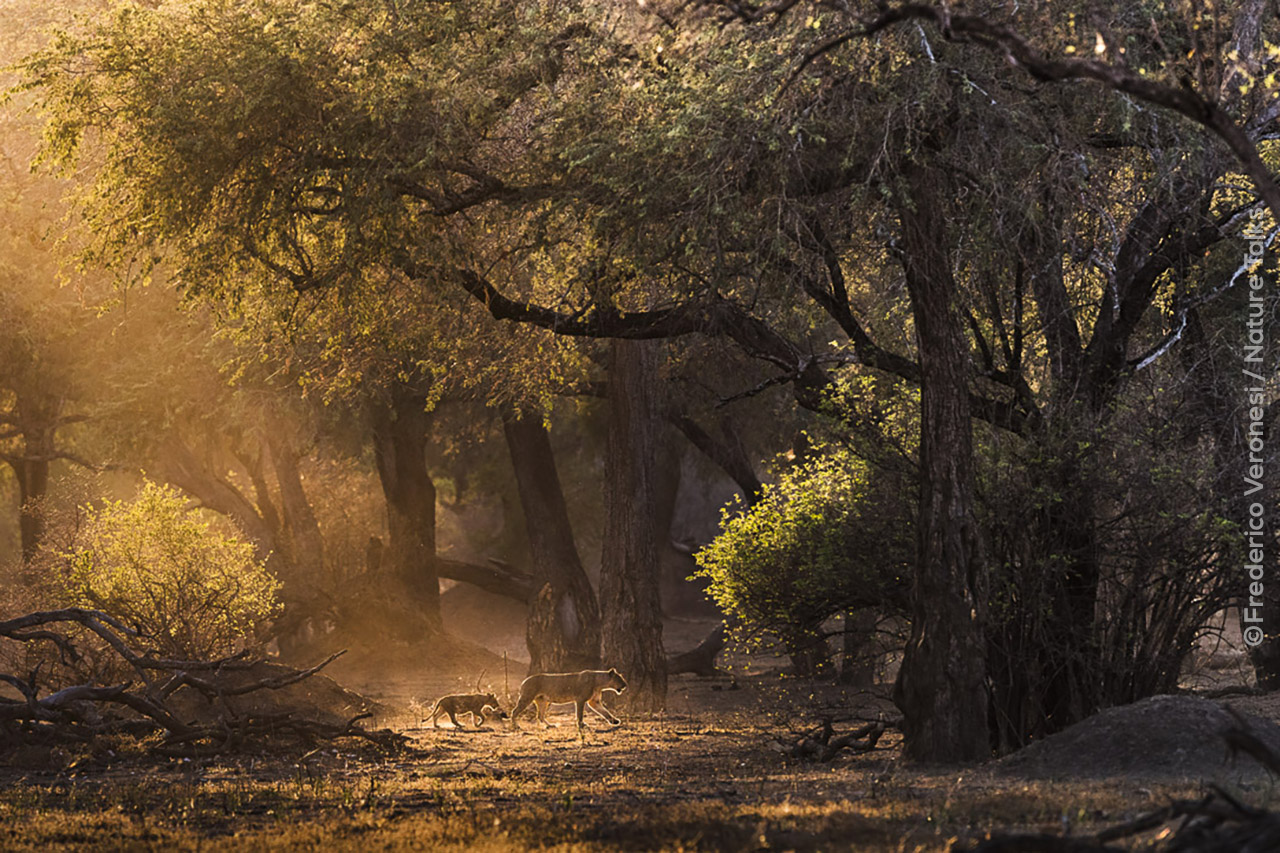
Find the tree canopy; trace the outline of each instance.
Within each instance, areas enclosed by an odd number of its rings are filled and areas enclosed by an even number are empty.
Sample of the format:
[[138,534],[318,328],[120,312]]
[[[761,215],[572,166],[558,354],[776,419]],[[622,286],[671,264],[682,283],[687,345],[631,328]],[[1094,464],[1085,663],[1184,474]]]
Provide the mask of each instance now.
[[[681,340],[665,374],[693,378],[745,408],[785,385],[800,408],[851,440],[859,459],[811,463],[783,477],[707,551],[711,574],[755,579],[762,606],[720,589],[724,603],[759,621],[813,623],[861,578],[857,561],[836,558],[909,525],[913,537],[908,646],[897,690],[911,755],[968,760],[1062,727],[1100,708],[1177,684],[1177,665],[1229,588],[1215,581],[1238,543],[1227,519],[1244,520],[1233,487],[1246,457],[1239,407],[1227,388],[1228,333],[1248,312],[1238,238],[1280,207],[1274,181],[1276,20],[1256,1],[1225,10],[1187,5],[1098,10],[1084,4],[943,6],[710,3],[673,13],[579,3],[356,3],[199,0],[119,8],[67,30],[25,64],[25,83],[48,115],[43,158],[69,175],[86,168],[76,201],[93,235],[83,257],[133,279],[163,268],[280,371],[334,399],[373,401],[378,468],[389,498],[400,493],[403,529],[433,525],[434,488],[405,474],[422,468],[423,410],[452,395],[539,413],[555,393],[587,389],[608,362],[594,338]],[[609,362],[613,411],[656,417],[658,367],[623,371]],[[759,365],[727,376],[687,356],[728,342]],[[866,512],[886,467],[910,518]],[[648,433],[637,428],[635,468],[609,468],[610,482],[647,483]],[[918,388],[918,410],[903,414],[897,382]],[[624,537],[646,525],[639,512],[613,526]],[[896,557],[872,560],[877,579],[895,574]],[[638,600],[610,578],[611,599]]]

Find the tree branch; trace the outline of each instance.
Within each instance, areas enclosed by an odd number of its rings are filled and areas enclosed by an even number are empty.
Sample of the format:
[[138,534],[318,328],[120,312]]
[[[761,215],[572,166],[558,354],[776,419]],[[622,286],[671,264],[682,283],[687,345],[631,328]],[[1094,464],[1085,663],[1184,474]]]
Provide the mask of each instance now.
[[1021,67],[1037,79],[1050,82],[1079,79],[1096,81],[1113,90],[1132,95],[1149,103],[1172,110],[1208,129],[1225,142],[1253,181],[1260,196],[1270,209],[1276,221],[1280,223],[1280,188],[1261,159],[1251,138],[1216,102],[1198,93],[1188,79],[1176,87],[1141,76],[1126,68],[1091,59],[1048,59],[1017,32],[979,16],[954,14],[949,7],[910,3],[886,7],[862,29],[861,34],[871,35],[902,21],[923,20],[935,23],[947,39],[967,38],[989,49],[1000,52],[1013,64]]

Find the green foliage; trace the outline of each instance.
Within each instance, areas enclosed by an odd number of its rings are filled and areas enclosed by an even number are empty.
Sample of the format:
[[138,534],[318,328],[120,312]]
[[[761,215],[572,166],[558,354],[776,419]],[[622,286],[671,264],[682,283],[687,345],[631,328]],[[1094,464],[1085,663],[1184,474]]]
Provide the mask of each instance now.
[[491,199],[535,203],[549,191],[521,167],[531,119],[552,122],[561,52],[575,39],[590,53],[591,39],[571,27],[576,10],[505,2],[387,5],[209,1],[149,8],[123,7],[64,31],[26,65],[26,85],[36,90],[47,113],[43,158],[63,168],[93,164],[76,198],[92,237],[82,257],[133,282],[162,262],[187,294],[207,297],[264,359],[280,362],[305,385],[331,398],[409,382],[437,397],[462,391],[490,402],[514,398],[544,404],[554,390],[579,375],[576,346],[539,330],[504,328],[454,285],[455,269],[488,266],[508,252],[504,215],[493,220],[483,208]]
[[63,593],[69,602],[103,610],[139,630],[161,655],[187,659],[203,659],[232,652],[250,640],[258,624],[276,614],[278,582],[255,557],[252,545],[221,534],[196,515],[177,491],[148,481],[133,500],[108,502],[99,509],[86,509],[87,520],[67,558],[68,568],[63,580]]
[[[991,567],[988,666],[1001,746],[1013,747],[1047,734],[1064,710],[1051,672],[1025,654],[1029,636],[1056,661],[1068,661],[1073,700],[1095,708],[1127,704],[1145,696],[1178,690],[1186,660],[1199,637],[1240,590],[1239,567],[1244,562],[1238,526],[1227,520],[1233,510],[1219,488],[1225,467],[1208,442],[1198,438],[1179,390],[1145,398],[1133,393],[1112,414],[1113,422],[1100,424],[1066,413],[1032,442],[1014,442],[992,433],[979,452],[980,516]],[[1170,417],[1163,404],[1174,403],[1182,418]]]
[[868,465],[845,450],[831,450],[782,474],[776,484],[767,485],[758,504],[737,514],[725,509],[721,535],[695,556],[701,568],[696,575],[710,580],[710,593],[724,611],[743,621],[753,631],[771,631],[796,648],[812,638],[824,620],[843,611],[864,607],[895,611],[903,606],[912,550],[909,498],[879,483]]

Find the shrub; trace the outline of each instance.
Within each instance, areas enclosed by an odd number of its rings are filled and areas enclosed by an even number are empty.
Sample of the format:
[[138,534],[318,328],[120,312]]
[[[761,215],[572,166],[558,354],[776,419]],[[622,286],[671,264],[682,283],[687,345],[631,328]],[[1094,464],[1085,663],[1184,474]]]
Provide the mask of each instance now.
[[253,545],[216,531],[174,490],[148,481],[132,501],[109,502],[97,509],[86,509],[87,518],[67,556],[63,591],[69,602],[102,610],[136,628],[162,656],[189,659],[204,659],[232,652],[246,644],[260,623],[276,614],[278,582],[255,556]]
[[766,486],[758,503],[733,515],[734,506],[725,509],[720,536],[695,555],[701,568],[696,575],[710,580],[709,591],[720,607],[752,632],[769,632],[780,638],[794,653],[819,641],[822,622],[834,615],[868,606],[883,612],[900,610],[904,604],[913,544],[909,497],[886,481],[876,482],[869,465],[846,451],[834,450],[782,474],[777,483]]

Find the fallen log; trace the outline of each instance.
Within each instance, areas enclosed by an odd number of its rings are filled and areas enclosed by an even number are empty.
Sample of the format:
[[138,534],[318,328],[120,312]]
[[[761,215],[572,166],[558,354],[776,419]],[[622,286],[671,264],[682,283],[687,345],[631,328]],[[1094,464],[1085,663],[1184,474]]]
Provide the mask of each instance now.
[[719,674],[714,662],[718,655],[726,646],[728,634],[726,625],[722,622],[692,650],[667,657],[667,675],[690,673],[707,677]]
[[491,559],[487,566],[444,558],[437,558],[436,565],[439,577],[471,584],[491,593],[511,598],[523,602],[527,602],[536,594],[532,577],[520,573],[504,562]]
[[841,734],[837,734],[831,718],[824,718],[821,725],[808,731],[793,743],[778,742],[778,749],[793,758],[827,764],[845,750],[855,753],[869,752],[874,749],[890,724],[882,720],[869,723],[854,730]]

